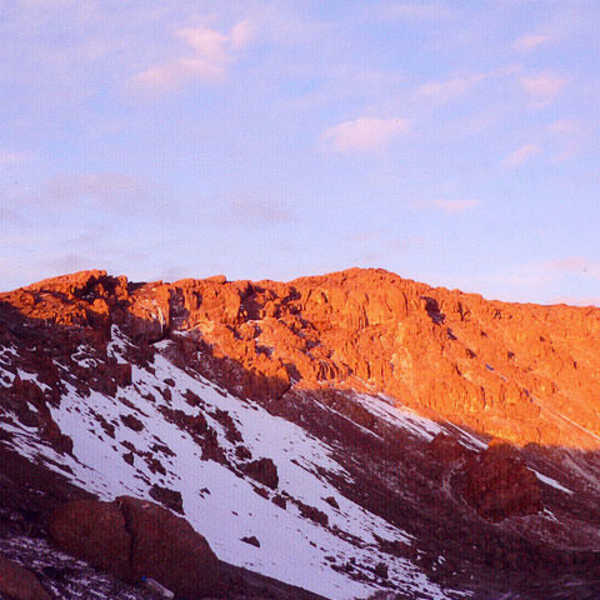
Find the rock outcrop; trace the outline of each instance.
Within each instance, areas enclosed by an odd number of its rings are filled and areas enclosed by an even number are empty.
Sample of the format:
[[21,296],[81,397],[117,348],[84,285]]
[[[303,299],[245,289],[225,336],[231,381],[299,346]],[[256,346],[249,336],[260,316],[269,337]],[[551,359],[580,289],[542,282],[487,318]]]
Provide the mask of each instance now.
[[86,560],[96,567],[109,572],[127,582],[139,582],[142,576],[150,577],[181,596],[192,596],[214,592],[218,583],[218,561],[205,539],[193,530],[188,522],[154,503],[126,496],[122,496],[110,503],[92,500],[73,501],[62,506],[55,511],[50,519],[49,530],[52,539],[62,550]]
[[477,511],[483,517],[491,521],[500,521],[508,517],[535,514],[543,509],[541,485],[537,477],[526,465],[516,448],[504,443],[493,443],[487,450],[471,458],[466,467],[466,479],[465,498]]
[[[288,283],[239,281],[229,282],[222,278],[136,284],[102,271],[88,271],[44,281],[0,296],[0,341],[8,343],[17,336],[66,347],[84,343],[103,349],[111,338],[111,325],[117,325],[152,355],[152,343],[169,338],[174,359],[193,368],[237,394],[269,402],[279,402],[290,388],[319,389],[352,389],[383,393],[430,416],[451,421],[516,444],[534,443],[597,448],[600,418],[588,401],[600,393],[600,357],[595,350],[600,340],[600,309],[592,307],[540,306],[488,301],[477,295],[430,287],[381,270],[352,269],[319,277],[302,278]],[[91,384],[108,391],[131,378],[122,365],[115,365],[92,378]],[[29,357],[50,381],[54,376],[52,363],[42,365],[43,353]],[[39,323],[35,336],[31,326]]]

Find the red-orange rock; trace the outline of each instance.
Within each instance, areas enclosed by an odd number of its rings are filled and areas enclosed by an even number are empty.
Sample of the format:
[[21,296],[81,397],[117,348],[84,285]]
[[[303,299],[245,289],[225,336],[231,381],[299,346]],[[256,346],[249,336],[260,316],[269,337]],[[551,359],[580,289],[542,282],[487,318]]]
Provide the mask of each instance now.
[[[237,394],[276,402],[293,386],[309,389],[352,389],[386,394],[433,418],[446,419],[516,444],[534,443],[595,448],[599,446],[600,418],[591,401],[600,395],[600,309],[592,307],[544,306],[487,301],[477,295],[430,287],[378,269],[352,269],[323,276],[301,278],[288,283],[235,281],[228,283],[224,277],[163,283],[131,284],[123,277],[110,277],[103,271],[88,271],[41,282],[0,296],[0,305],[13,312],[6,320],[14,330],[15,315],[45,326],[49,323],[62,327],[62,337],[102,345],[110,334],[108,324],[117,324],[142,345],[168,337],[176,341],[175,359],[192,363],[197,370]],[[62,343],[53,330],[53,343]],[[180,332],[186,332],[186,339],[177,339]]]

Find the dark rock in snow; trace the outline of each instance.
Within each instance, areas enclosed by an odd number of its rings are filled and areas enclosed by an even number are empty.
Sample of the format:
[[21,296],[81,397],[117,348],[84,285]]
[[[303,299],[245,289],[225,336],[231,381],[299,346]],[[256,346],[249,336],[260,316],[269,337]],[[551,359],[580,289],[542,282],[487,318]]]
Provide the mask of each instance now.
[[276,467],[271,458],[262,458],[240,466],[243,472],[257,481],[264,484],[272,489],[276,489],[279,483],[279,479]]
[[120,415],[121,421],[128,427],[134,431],[138,432],[142,431],[144,427],[142,422],[133,415],[130,414],[126,415]]
[[272,502],[276,505],[285,510],[287,506],[287,502],[285,498],[282,495],[278,494],[272,497]]
[[387,565],[383,562],[379,562],[375,567],[374,571],[375,575],[384,579],[387,579],[388,575],[388,569]]
[[182,497],[180,492],[163,487],[154,484],[151,488],[149,493],[152,498],[166,507],[181,514],[184,514]]
[[328,515],[322,511],[313,506],[304,503],[298,500],[294,500],[294,502],[298,507],[302,516],[308,518],[317,523],[325,527],[329,526],[328,525]]
[[336,500],[333,496],[328,496],[330,497],[325,498],[325,500],[328,504],[334,508],[339,510],[339,505]]
[[241,538],[241,541],[254,546],[260,548],[260,543],[258,539],[254,536],[249,536],[251,537],[246,536]]

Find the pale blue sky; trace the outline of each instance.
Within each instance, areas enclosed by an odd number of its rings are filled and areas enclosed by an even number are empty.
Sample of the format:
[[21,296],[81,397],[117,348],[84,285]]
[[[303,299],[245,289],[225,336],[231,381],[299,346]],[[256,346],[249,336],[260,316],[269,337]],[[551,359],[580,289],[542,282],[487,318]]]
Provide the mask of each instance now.
[[174,279],[224,273],[231,279],[286,279],[356,266],[382,267],[409,278],[506,300],[600,304],[600,86],[599,1],[522,0],[413,2],[291,1],[260,2],[28,0],[0,0],[0,290],[6,290],[49,276],[87,268],[103,268],[135,280]]

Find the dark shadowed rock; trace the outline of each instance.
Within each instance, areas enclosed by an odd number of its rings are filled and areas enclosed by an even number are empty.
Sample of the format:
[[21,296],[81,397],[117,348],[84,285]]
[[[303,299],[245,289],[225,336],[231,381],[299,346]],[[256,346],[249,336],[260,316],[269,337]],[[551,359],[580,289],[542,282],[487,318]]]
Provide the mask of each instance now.
[[241,540],[242,541],[250,545],[260,548],[260,543],[256,536],[245,536],[247,537],[242,537]]
[[70,502],[55,510],[50,519],[49,530],[52,540],[63,550],[113,574],[124,581],[137,582],[143,575],[152,578],[184,597],[193,597],[214,591],[217,578],[217,559],[203,536],[194,531],[188,522],[153,502],[123,496],[111,503],[92,500],[83,500]]
[[120,419],[125,425],[134,431],[138,432],[142,431],[144,427],[142,422],[133,415],[130,414],[126,415],[120,415]]
[[195,596],[213,591],[217,582],[217,559],[204,537],[194,531],[188,522],[156,504],[135,498],[123,496],[116,501],[124,515],[127,525],[132,537],[131,562],[131,573],[135,581],[144,575],[154,579],[181,596]]
[[249,476],[272,489],[276,489],[279,483],[279,479],[276,466],[270,458],[262,458],[241,466],[242,470]]
[[33,573],[0,555],[0,596],[9,600],[51,600],[51,598],[41,585],[37,578]]
[[328,496],[330,497],[325,498],[325,500],[328,504],[334,508],[339,510],[339,505],[337,501],[333,496]]
[[446,464],[473,456],[474,453],[458,442],[456,438],[441,432],[439,432],[428,445],[427,452],[430,457]]
[[184,514],[182,497],[180,492],[163,487],[154,484],[151,488],[149,493],[152,498],[164,506],[172,510],[181,514]]
[[483,517],[492,521],[499,521],[512,516],[534,514],[543,509],[540,484],[536,476],[526,465],[516,448],[504,443],[491,444],[486,451],[470,460],[466,467],[466,479],[465,498],[477,511]]
[[77,500],[66,504],[55,510],[50,519],[49,532],[52,539],[60,548],[68,553],[86,560],[98,568],[108,571],[125,580],[130,580],[130,566],[129,561],[132,538],[127,530],[124,516],[116,504],[94,500]]

